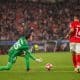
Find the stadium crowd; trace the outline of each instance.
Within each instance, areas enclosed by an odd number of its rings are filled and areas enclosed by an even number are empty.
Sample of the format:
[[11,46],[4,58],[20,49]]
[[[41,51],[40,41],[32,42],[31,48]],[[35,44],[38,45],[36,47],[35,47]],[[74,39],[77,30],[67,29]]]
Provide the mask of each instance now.
[[11,3],[7,2],[2,4],[1,2],[0,5],[0,40],[17,40],[20,35],[29,27],[34,29],[34,40],[38,41],[39,40],[53,40],[61,38],[59,37],[64,37],[66,34],[68,30],[69,22],[70,22],[72,18],[72,12],[73,14],[74,10],[77,10],[76,13],[79,13],[79,6],[77,1],[76,0],[74,1],[68,2],[70,3],[66,2],[50,3],[51,2],[41,3],[29,1],[23,1],[19,0],[21,1],[16,0],[18,1],[14,3],[9,2]]

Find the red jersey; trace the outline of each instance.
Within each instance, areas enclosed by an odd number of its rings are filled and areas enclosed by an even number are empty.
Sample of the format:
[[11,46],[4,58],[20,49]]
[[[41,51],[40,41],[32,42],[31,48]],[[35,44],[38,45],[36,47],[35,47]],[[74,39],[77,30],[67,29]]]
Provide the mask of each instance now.
[[80,22],[78,21],[73,21],[72,23],[71,21],[70,28],[73,28],[74,30],[74,31],[70,36],[70,42],[73,42],[80,43]]

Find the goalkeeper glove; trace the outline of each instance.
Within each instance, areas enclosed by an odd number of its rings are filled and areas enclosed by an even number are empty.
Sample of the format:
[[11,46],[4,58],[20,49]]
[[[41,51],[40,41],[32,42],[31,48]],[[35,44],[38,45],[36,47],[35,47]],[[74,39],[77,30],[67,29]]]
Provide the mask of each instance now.
[[40,59],[36,59],[37,62],[42,62],[42,60]]

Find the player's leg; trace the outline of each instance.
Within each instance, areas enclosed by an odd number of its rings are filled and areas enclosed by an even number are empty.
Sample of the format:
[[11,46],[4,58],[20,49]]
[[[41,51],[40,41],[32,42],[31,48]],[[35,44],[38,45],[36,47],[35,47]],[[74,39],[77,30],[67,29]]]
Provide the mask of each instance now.
[[17,58],[17,56],[19,52],[19,50],[11,50],[10,52],[9,50],[9,55],[8,62],[13,63],[15,63]]
[[79,73],[80,71],[79,72],[80,69],[80,43],[76,43],[76,69]]
[[75,47],[75,43],[70,43],[70,50],[72,54],[72,60],[74,67],[75,69],[76,67],[76,56]]
[[76,63],[77,65],[76,60],[76,54],[73,50],[72,55],[72,59],[74,67],[76,67]]
[[[16,60],[16,55],[17,51],[13,50],[14,51],[9,51],[9,56],[7,65],[3,66],[0,66],[0,71],[5,70],[10,70],[11,69],[13,64]],[[13,53],[13,54],[12,55],[12,53]]]
[[8,62],[7,65],[3,66],[0,66],[0,71],[5,70],[10,70],[12,66],[12,63]]
[[[29,71],[30,70],[30,66],[29,55],[28,54],[24,56],[25,58],[26,70]],[[25,52],[24,51],[24,53],[25,53]]]
[[80,67],[80,54],[76,54],[77,66],[79,69]]
[[9,57],[8,63],[4,66],[0,66],[0,71],[5,70],[10,70],[12,66],[12,62],[9,61],[10,60],[12,56],[11,56],[13,52],[14,51],[10,51],[9,53]]

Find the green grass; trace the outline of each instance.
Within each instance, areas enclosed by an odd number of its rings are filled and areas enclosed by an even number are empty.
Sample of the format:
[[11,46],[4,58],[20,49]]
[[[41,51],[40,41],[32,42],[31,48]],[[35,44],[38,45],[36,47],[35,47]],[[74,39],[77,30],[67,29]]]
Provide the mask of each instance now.
[[[72,65],[71,54],[68,52],[58,52],[54,53],[40,53],[42,54],[38,53],[33,55],[39,58],[42,58],[43,60],[43,62],[41,63],[36,63],[36,62],[31,60],[30,66],[31,64],[31,68],[30,72],[27,72],[25,69],[25,65],[24,61],[25,61],[23,57],[18,57],[16,64],[15,64],[11,70],[7,71],[1,71],[0,74],[0,80],[80,80],[80,74],[78,73],[76,73],[73,71],[74,69]],[[4,65],[8,62],[7,61],[8,56],[6,55],[1,55],[0,58],[0,66],[3,65]],[[51,71],[47,71],[45,68],[45,64],[47,63],[52,63],[53,65],[53,69]]]

